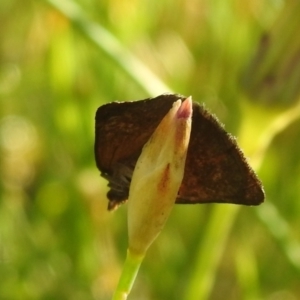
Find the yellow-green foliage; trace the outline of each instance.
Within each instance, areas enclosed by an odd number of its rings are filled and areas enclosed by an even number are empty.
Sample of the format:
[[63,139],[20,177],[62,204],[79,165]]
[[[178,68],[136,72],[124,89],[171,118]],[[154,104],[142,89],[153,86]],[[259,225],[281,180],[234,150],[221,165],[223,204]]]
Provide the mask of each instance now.
[[300,71],[299,5],[297,0],[225,1],[195,0],[189,1],[79,0],[75,3],[70,0],[0,0],[0,299],[75,299],[110,299],[116,286],[125,257],[127,245],[126,204],[114,213],[107,212],[106,183],[99,175],[93,158],[94,118],[97,107],[109,101],[142,99],[170,91],[193,96],[193,100],[202,103],[224,123],[228,131],[234,134],[264,184],[266,195],[266,203],[256,208],[221,205],[176,205],[166,226],[147,254],[129,299],[212,299],[280,299],[291,300],[300,298],[300,160],[299,101]]

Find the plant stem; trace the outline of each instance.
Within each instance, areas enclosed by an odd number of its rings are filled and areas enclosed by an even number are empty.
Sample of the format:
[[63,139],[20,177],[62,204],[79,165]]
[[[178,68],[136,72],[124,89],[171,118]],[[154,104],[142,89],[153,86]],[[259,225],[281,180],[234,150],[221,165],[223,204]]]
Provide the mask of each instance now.
[[172,92],[170,88],[165,84],[141,61],[124,46],[122,44],[114,35],[98,23],[90,21],[81,8],[77,3],[71,0],[66,0],[62,1],[58,0],[43,0],[51,5],[69,19],[78,30],[110,59],[120,68],[142,89],[151,96],[168,92]]
[[132,253],[129,248],[127,251],[127,255],[120,279],[119,280],[117,288],[112,299],[113,300],[126,300],[130,292],[134,282],[140,266],[143,260],[144,256],[145,255],[137,255],[133,253]]
[[208,299],[214,284],[218,266],[231,230],[236,217],[239,211],[239,206],[226,206],[216,205],[213,210],[210,220],[203,237],[202,242],[199,246],[198,253],[188,287],[183,298],[187,300],[199,299],[203,300]]

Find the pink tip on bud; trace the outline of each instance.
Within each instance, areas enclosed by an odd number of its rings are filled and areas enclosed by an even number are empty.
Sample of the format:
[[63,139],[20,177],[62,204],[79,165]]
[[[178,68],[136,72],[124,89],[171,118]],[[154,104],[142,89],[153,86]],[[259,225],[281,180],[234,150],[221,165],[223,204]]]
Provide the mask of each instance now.
[[192,113],[192,97],[190,96],[184,100],[179,108],[177,112],[177,117],[180,118],[186,118],[186,119],[190,117]]

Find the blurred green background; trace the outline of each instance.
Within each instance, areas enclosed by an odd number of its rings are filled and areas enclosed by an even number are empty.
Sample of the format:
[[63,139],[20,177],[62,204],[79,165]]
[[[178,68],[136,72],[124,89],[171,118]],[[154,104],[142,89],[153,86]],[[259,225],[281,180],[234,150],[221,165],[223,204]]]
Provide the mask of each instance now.
[[143,99],[170,91],[193,96],[194,101],[202,103],[224,123],[228,131],[234,134],[264,184],[267,202],[256,208],[221,205],[176,206],[164,230],[150,249],[143,263],[129,299],[244,299],[293,300],[300,299],[300,136],[299,132],[300,98],[300,1],[260,0],[241,1],[201,0],[182,1],[122,0],[79,0],[75,3],[65,0],[0,0],[0,282],[0,299],[110,299],[116,286],[125,257],[127,245],[126,204],[115,212],[107,212],[106,185],[95,166],[93,154],[94,132],[94,117],[97,107],[110,101]]

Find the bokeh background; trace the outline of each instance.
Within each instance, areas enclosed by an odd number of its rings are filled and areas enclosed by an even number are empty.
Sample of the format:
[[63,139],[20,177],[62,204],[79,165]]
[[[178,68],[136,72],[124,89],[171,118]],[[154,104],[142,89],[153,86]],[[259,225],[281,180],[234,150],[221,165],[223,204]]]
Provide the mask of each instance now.
[[196,0],[185,1],[89,0],[0,0],[0,273],[0,299],[74,299],[110,299],[117,283],[126,254],[127,242],[126,204],[114,212],[107,212],[106,183],[99,175],[93,158],[94,116],[98,106],[116,100],[138,100],[170,91],[193,96],[194,100],[202,103],[224,123],[228,131],[234,134],[264,184],[267,202],[258,207],[241,207],[230,205],[216,205],[176,206],[163,232],[151,247],[143,263],[129,299],[200,299],[293,300],[300,299],[300,121],[300,5],[298,0],[252,0],[248,1]]

